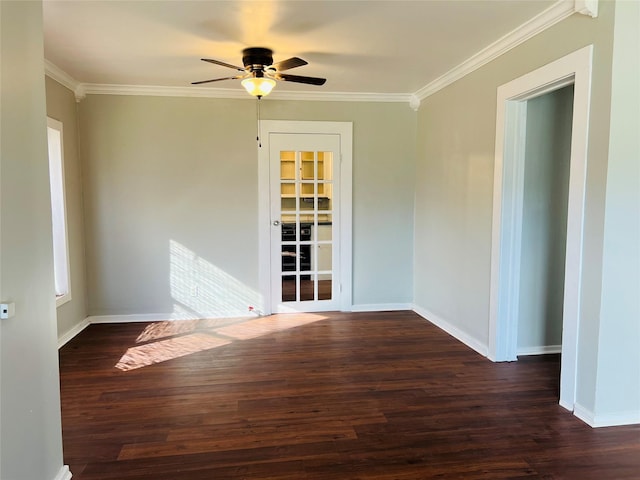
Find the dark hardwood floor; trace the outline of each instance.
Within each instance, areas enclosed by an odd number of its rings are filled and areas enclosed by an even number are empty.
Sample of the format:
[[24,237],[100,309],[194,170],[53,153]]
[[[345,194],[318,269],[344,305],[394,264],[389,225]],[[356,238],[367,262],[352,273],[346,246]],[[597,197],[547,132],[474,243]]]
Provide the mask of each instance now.
[[185,321],[169,323],[92,325],[60,350],[64,458],[76,480],[115,479],[119,480],[352,479],[406,480],[437,479],[556,479],[601,480],[640,479],[640,427],[590,428],[558,405],[559,356],[525,357],[518,362],[493,364],[411,312],[283,315],[239,321]]

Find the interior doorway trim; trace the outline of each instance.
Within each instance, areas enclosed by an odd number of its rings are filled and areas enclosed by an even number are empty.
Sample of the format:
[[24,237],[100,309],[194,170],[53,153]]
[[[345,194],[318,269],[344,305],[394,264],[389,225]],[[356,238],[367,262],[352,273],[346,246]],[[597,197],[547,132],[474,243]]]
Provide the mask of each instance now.
[[271,295],[271,269],[270,254],[271,250],[270,185],[269,170],[270,134],[335,134],[340,136],[340,159],[339,163],[340,173],[340,229],[339,248],[340,254],[339,267],[340,311],[350,311],[352,304],[352,133],[353,127],[351,122],[299,121],[275,120],[261,120],[260,125],[261,146],[258,150],[258,194],[259,206],[258,211],[259,269],[259,285],[262,302],[263,314],[272,314]]
[[525,147],[527,101],[573,83],[574,89],[569,185],[563,313],[561,374],[560,383],[560,404],[573,412],[575,403],[583,247],[584,209],[593,45],[589,45],[499,87],[497,93],[497,105],[492,234],[489,336],[489,358],[494,361],[516,361],[517,343],[523,194],[524,190],[524,153]]

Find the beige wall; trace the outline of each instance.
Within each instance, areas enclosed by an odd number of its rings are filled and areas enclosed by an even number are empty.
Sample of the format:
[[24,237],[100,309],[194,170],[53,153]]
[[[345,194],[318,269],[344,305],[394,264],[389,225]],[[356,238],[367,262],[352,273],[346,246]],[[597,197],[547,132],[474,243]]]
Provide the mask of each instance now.
[[600,1],[600,13],[597,19],[575,14],[423,101],[418,118],[414,284],[416,305],[440,317],[481,344],[488,345],[491,225],[497,87],[588,44],[594,44],[590,131],[587,176],[582,311],[579,343],[578,402],[591,411],[595,404],[595,373],[597,364],[602,256],[604,198],[609,134],[609,117],[614,3]]
[[0,124],[0,224],[0,298],[15,303],[15,317],[0,321],[0,477],[4,480],[54,480],[62,471],[62,450],[52,242],[47,150],[42,21],[42,5],[38,2],[17,2],[1,1],[0,6]]
[[[246,314],[248,305],[258,304],[257,184],[256,106],[254,100],[90,95],[80,103],[81,154],[85,181],[85,211],[89,315],[172,313],[215,316]],[[406,104],[262,101],[262,118],[283,119],[353,121],[354,129],[354,302],[362,304],[410,303],[411,299],[413,152],[415,144],[415,115]],[[201,285],[197,297],[190,289],[195,277]]]
[[57,328],[59,338],[77,326],[87,317],[86,300],[84,245],[83,201],[82,192],[82,174],[78,146],[76,101],[72,91],[46,76],[46,91],[47,115],[63,123],[63,130],[65,185],[68,241],[69,247],[70,280],[72,300],[57,308]]
[[[254,105],[249,101],[163,97],[107,96],[90,95],[80,103],[81,154],[84,166],[86,244],[89,315],[168,313],[184,309],[193,314],[223,316],[242,306],[243,314],[257,289],[257,183]],[[209,275],[211,288],[192,302],[180,292],[183,275]]]

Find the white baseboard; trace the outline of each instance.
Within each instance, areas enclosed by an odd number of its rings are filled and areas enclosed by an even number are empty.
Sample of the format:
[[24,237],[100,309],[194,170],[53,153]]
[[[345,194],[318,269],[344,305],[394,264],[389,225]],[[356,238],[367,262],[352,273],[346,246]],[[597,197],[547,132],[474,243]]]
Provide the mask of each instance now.
[[54,479],[55,480],[71,480],[72,476],[68,465],[63,465],[58,473]]
[[574,415],[588,425],[593,427],[595,416],[593,412],[588,409],[577,403],[574,406],[574,412],[573,410]]
[[90,325],[89,317],[85,318],[85,319],[65,333],[58,338],[58,349],[62,348],[63,346],[80,333],[88,326]]
[[233,312],[232,314],[223,316],[216,314],[198,316],[186,313],[178,313],[166,313],[144,314],[118,315],[88,316],[88,319],[91,324],[118,323],[129,323],[144,322],[165,321],[188,320],[224,318],[238,318],[250,316],[250,311],[243,314],[239,312]]
[[528,356],[537,355],[554,354],[561,353],[561,345],[551,345],[547,346],[527,347],[519,348],[517,351],[517,356]]
[[559,401],[559,405],[564,408],[570,412],[573,412],[574,410],[574,405],[564,401],[561,398]]
[[141,314],[119,315],[109,315],[89,316],[88,319],[90,324],[121,323],[153,322],[154,321],[168,321],[179,320],[194,319],[193,317],[185,315],[176,315],[172,313],[158,313],[156,314]]
[[640,424],[640,411],[632,411],[618,412],[606,414],[596,414],[590,410],[576,403],[574,411],[574,415],[591,427],[596,428],[618,426]]
[[[124,323],[163,321],[194,320],[202,319],[193,315],[178,313],[167,313],[165,314],[144,314],[122,315],[90,316],[87,317],[77,325],[58,338],[58,350],[80,333],[91,324]],[[243,315],[227,316],[223,317],[212,315],[201,318],[243,318],[250,315]]]
[[487,357],[488,355],[488,346],[458,328],[447,321],[441,318],[422,307],[415,305],[413,307],[413,311],[431,323],[443,330],[481,355]]
[[372,312],[393,311],[412,310],[412,305],[408,303],[388,303],[384,304],[359,304],[351,306],[351,312]]

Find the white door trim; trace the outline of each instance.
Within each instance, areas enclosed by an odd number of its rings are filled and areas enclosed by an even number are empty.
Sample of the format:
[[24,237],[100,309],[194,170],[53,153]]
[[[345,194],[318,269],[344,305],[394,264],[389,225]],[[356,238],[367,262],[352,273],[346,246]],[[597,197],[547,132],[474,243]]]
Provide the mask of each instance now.
[[524,145],[526,126],[526,101],[571,84],[574,88],[566,251],[564,293],[561,373],[560,386],[560,404],[570,410],[574,410],[575,400],[582,268],[584,209],[593,45],[589,45],[523,76],[499,87],[497,93],[497,106],[493,204],[489,332],[489,358],[494,361],[516,361],[520,266],[520,244],[522,224],[522,207],[524,183]]
[[261,120],[260,135],[262,145],[258,150],[258,198],[259,204],[258,215],[259,267],[259,285],[262,302],[262,313],[267,314],[272,313],[271,296],[271,263],[270,259],[271,249],[270,186],[269,170],[270,133],[298,134],[336,134],[340,136],[341,159],[339,163],[340,173],[340,230],[339,248],[340,252],[339,285],[341,290],[340,299],[340,311],[350,311],[352,303],[352,122],[297,121]]

